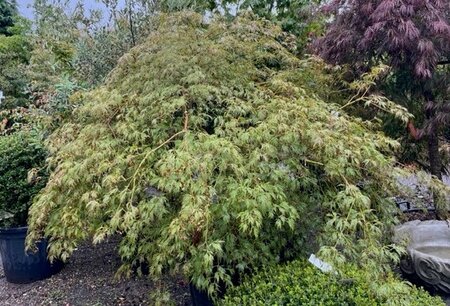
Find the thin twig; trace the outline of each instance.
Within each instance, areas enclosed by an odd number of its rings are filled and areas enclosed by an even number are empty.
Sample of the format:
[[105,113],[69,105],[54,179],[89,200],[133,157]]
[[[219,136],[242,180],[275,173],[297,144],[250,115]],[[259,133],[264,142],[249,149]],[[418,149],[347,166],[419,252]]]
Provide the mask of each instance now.
[[304,162],[317,165],[324,166],[324,164],[320,162],[315,161],[307,159],[303,159]]
[[369,90],[369,88],[366,88],[364,93],[357,99],[355,99],[359,94],[360,96],[360,91],[352,97],[351,98],[348,103],[347,103],[343,106],[338,109],[341,110],[347,107],[360,101],[364,100],[365,97]]
[[131,196],[130,203],[132,203],[134,199],[134,195],[136,190],[136,180],[140,169],[150,155],[167,144],[180,135],[186,133],[188,129],[188,122],[189,118],[188,113],[186,109],[186,107],[183,108],[185,108],[184,115],[184,126],[182,131],[177,132],[155,148],[148,152],[147,153],[141,161],[133,175],[131,182],[133,183],[132,195]]

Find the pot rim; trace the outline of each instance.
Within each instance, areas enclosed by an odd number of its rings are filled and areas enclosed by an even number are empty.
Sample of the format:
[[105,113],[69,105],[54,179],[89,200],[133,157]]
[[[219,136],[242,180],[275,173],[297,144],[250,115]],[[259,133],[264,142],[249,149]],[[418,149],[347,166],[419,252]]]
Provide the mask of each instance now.
[[24,226],[20,227],[16,227],[4,228],[0,228],[0,234],[21,234],[28,231],[28,226]]

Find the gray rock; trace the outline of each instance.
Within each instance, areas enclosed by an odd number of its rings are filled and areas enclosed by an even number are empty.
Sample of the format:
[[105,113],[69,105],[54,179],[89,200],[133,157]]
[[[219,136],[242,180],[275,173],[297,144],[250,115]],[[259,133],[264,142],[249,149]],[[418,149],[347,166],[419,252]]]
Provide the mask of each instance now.
[[406,241],[407,245],[408,258],[401,261],[400,267],[404,273],[417,275],[423,282],[447,294],[450,294],[450,223],[447,221],[432,220],[428,221],[420,221],[416,220],[405,223],[399,226],[395,230],[395,242]]
[[162,196],[163,194],[163,192],[162,192],[156,188],[152,186],[148,186],[145,190],[145,193],[148,198],[157,197]]

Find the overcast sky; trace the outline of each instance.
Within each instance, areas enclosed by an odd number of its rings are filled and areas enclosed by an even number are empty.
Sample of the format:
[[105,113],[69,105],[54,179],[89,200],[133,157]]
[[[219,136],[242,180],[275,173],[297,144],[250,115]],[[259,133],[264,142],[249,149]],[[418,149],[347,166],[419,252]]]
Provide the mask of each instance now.
[[[18,5],[20,14],[30,19],[34,18],[33,17],[33,10],[29,7],[33,4],[34,0],[17,0]],[[85,4],[85,8],[87,9],[91,9],[95,8],[96,9],[105,7],[103,5],[94,0],[83,0]],[[78,0],[71,0],[71,2],[75,4]]]
[[21,14],[22,15],[28,18],[31,18],[32,16],[32,11],[27,7],[34,1],[32,0],[18,0],[17,2],[19,7],[19,11]]

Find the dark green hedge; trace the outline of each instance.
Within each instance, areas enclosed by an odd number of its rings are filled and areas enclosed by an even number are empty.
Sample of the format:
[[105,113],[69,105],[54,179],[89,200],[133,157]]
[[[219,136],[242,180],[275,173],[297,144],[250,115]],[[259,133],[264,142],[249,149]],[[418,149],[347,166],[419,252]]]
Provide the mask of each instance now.
[[301,261],[295,261],[286,265],[265,269],[245,281],[239,286],[230,289],[225,297],[221,302],[222,305],[280,305],[312,305],[316,306],[323,305],[334,305],[338,306],[353,305],[369,306],[374,305],[444,305],[441,299],[437,297],[432,297],[425,291],[403,282],[391,276],[386,278],[386,286],[369,283],[367,276],[364,271],[349,267],[340,276],[333,274],[325,274],[307,262]]
[[[28,210],[34,195],[46,184],[48,176],[44,167],[47,154],[40,139],[36,133],[27,131],[21,131],[5,136],[0,136],[0,213],[7,212],[15,216],[11,219],[0,221],[0,226],[22,226],[26,225]],[[30,177],[29,181],[28,175],[31,170]]]

